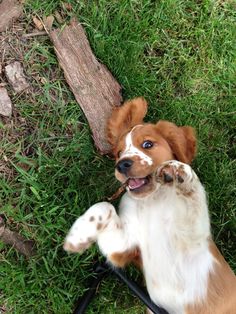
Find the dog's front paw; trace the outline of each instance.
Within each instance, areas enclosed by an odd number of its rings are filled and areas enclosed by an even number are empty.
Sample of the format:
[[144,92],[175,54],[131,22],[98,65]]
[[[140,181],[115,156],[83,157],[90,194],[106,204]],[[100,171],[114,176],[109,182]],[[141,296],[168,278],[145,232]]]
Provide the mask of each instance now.
[[173,161],[168,161],[163,163],[158,169],[156,174],[156,178],[157,182],[162,183],[160,184],[174,185],[174,184],[180,187],[185,188],[191,185],[191,183],[196,176],[191,167],[188,165],[178,161],[172,160]]
[[101,202],[94,205],[87,210],[84,215],[77,219],[71,228],[66,238],[63,246],[66,251],[72,252],[76,252],[81,253],[90,247],[97,239],[98,233],[102,231],[108,224],[111,218],[115,213],[114,207],[109,203],[105,202]]
[[86,220],[84,216],[79,217],[72,226],[67,236],[66,237],[63,248],[67,251],[70,252],[74,252],[81,253],[90,247],[96,240],[96,234],[94,229],[92,225],[88,223],[87,218]]

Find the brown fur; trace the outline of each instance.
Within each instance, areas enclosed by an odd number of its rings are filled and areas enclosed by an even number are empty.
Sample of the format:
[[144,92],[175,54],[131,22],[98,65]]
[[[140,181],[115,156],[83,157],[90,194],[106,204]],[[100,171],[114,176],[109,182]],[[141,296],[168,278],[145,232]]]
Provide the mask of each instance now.
[[166,121],[159,121],[156,126],[158,131],[166,140],[169,144],[177,160],[188,164],[192,162],[193,158],[195,157],[196,149],[196,140],[195,133],[193,128],[188,126],[182,127],[178,127],[174,124],[170,122]]
[[99,223],[98,223],[96,228],[98,229],[96,230],[100,230],[103,226],[103,224]]
[[112,263],[118,267],[125,267],[126,265],[131,263],[131,262],[139,268],[142,268],[142,262],[140,254],[140,250],[137,248],[134,249],[120,253],[116,253],[109,256],[109,260],[113,262]]
[[[134,145],[141,150],[153,160],[152,164],[142,163],[137,155],[129,157],[133,162],[132,166],[125,175],[116,171],[116,176],[119,181],[124,182],[131,177],[145,177],[156,170],[161,163],[171,159],[175,159],[185,163],[191,163],[196,153],[196,139],[194,129],[188,126],[178,127],[173,123],[166,121],[160,121],[156,124],[142,123],[147,110],[147,102],[142,98],[137,98],[125,103],[122,107],[115,110],[108,122],[108,139],[113,148],[113,153],[117,162],[120,160],[118,153],[124,151],[125,145],[125,137],[131,130],[134,126],[138,125],[132,132],[132,140]],[[215,258],[216,262],[214,270],[209,276],[207,297],[205,301],[186,307],[185,314],[232,314],[236,313],[236,278],[233,272],[220,253],[212,240],[209,240],[210,250]],[[127,251],[120,253],[116,253],[109,257],[113,264],[119,267],[123,267],[131,262],[142,268],[142,258],[139,249],[135,248],[134,250]],[[142,144],[146,139],[155,143],[151,149],[143,149]],[[149,190],[145,191],[140,194],[142,197],[152,189],[152,182],[147,186]],[[191,193],[185,196],[191,198]]]
[[210,250],[216,261],[214,272],[210,274],[208,281],[208,291],[206,301],[200,304],[198,302],[194,305],[188,306],[186,310],[186,314],[236,314],[236,278],[233,272],[217,248],[214,242],[210,239]]
[[[136,132],[139,138],[136,141],[137,146],[139,147],[142,139],[147,138],[156,141],[162,146],[167,143],[176,160],[187,163],[191,163],[196,154],[196,136],[193,128],[188,126],[180,127],[177,126],[173,123],[166,121],[160,121],[156,124],[147,124],[143,123],[143,118],[145,117],[147,110],[147,103],[144,98],[139,97],[126,102],[120,107],[116,107],[113,111],[107,125],[107,138],[112,147],[113,154],[118,160],[118,152],[121,151],[124,144],[124,137],[135,125],[143,125],[143,129]],[[164,154],[155,154],[159,156]],[[168,160],[163,157],[164,161]]]
[[138,124],[142,123],[147,111],[147,103],[145,99],[141,97],[125,102],[122,107],[115,107],[109,120],[108,119],[107,132],[107,136],[108,142],[112,145],[113,149],[116,145],[121,135],[128,132],[132,127]]
[[[128,158],[133,161],[132,166],[125,175],[117,171],[115,173],[116,177],[121,183],[125,183],[127,181],[127,177],[146,177],[153,173],[161,163],[169,160],[176,159],[182,162],[190,163],[196,154],[196,138],[193,128],[187,126],[183,127],[178,127],[173,123],[166,121],[160,121],[156,124],[144,123],[143,120],[147,110],[147,102],[142,98],[136,98],[131,101],[125,102],[123,106],[115,108],[108,122],[107,129],[108,139],[112,146],[112,152],[118,163],[122,158],[120,158],[120,153],[124,151],[126,145],[125,140],[128,133],[132,130],[132,140],[134,145],[152,159],[152,165],[145,163],[144,164],[138,155]],[[145,185],[142,189],[135,193],[136,196],[143,197],[151,193],[155,187],[152,179],[149,179],[149,184]],[[154,144],[151,149],[146,149],[142,148],[142,143],[146,140],[152,141]]]
[[[141,164],[138,156],[135,156],[131,159],[135,161],[130,173],[129,174],[130,176],[143,177],[154,171],[162,162],[172,159],[174,159],[174,155],[169,145],[165,139],[156,131],[155,125],[151,124],[142,125],[133,131],[133,141],[134,145],[151,157],[153,161],[153,165],[152,166],[145,164],[146,165]],[[125,147],[125,136],[122,136],[119,141],[116,148],[114,148],[114,152],[118,160],[119,151],[123,151]],[[147,138],[155,143],[154,147],[148,151],[142,148],[141,149],[141,145],[146,138]]]
[[[139,97],[126,102],[120,107],[114,109],[107,125],[107,137],[109,142],[112,146],[112,152],[117,161],[119,161],[119,152],[124,150],[125,144],[125,137],[135,125],[141,125],[133,131],[133,134],[134,145],[144,151],[141,147],[142,142],[147,139],[153,141],[155,144],[151,150],[145,150],[145,153],[149,155],[153,161],[153,165],[151,166],[141,164],[139,158],[136,156],[133,157],[134,165],[128,176],[140,177],[144,177],[156,170],[161,163],[168,160],[175,159],[189,164],[195,156],[196,152],[196,139],[194,129],[188,126],[180,127],[177,126],[173,123],[166,121],[160,121],[156,124],[144,123],[143,120],[147,112],[147,103],[145,99],[141,97]],[[112,259],[117,266],[123,267],[132,261],[137,265],[141,265],[141,257],[137,255],[136,250],[134,251],[125,252],[121,254],[117,253]],[[116,171],[116,178],[121,182],[126,182],[126,177]],[[143,196],[150,192],[153,187],[151,181],[142,194]]]

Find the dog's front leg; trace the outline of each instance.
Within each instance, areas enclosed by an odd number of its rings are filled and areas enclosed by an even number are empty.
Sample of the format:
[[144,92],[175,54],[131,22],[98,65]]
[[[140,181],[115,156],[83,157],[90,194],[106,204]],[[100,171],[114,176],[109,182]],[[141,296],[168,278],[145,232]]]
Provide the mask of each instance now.
[[[210,226],[207,203],[205,190],[194,171],[189,165],[176,161],[169,161],[162,164],[158,170],[156,178],[163,188],[163,192],[166,191],[174,200],[173,218],[174,224],[171,232],[176,233],[173,238],[176,240],[176,248],[179,243],[184,249],[189,248],[194,249],[201,248],[201,243],[204,246],[208,245],[207,239],[210,237]],[[176,195],[174,199],[173,193]]]
[[126,230],[120,218],[116,213],[115,208],[109,202],[102,202],[94,205],[87,210],[84,215],[77,219],[71,228],[65,240],[64,247],[66,251],[83,253],[82,252],[90,247],[92,243],[97,242],[102,253],[113,263],[112,256],[116,253],[120,253],[126,251],[135,246],[135,243],[130,239],[127,228]]

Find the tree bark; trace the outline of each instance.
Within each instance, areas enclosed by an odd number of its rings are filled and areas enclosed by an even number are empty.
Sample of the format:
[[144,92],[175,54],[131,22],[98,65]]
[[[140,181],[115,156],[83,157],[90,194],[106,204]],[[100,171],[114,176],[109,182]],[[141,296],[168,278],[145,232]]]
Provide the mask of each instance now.
[[50,32],[50,37],[53,43],[55,51],[59,61],[60,65],[64,71],[65,78],[71,89],[77,101],[85,114],[92,131],[94,142],[100,153],[104,154],[109,153],[110,149],[106,136],[106,126],[107,120],[111,113],[113,107],[121,105],[122,97],[120,92],[121,88],[108,69],[102,64],[98,62],[92,51],[84,30],[80,23],[73,19],[69,25],[64,27],[62,30],[57,29]]

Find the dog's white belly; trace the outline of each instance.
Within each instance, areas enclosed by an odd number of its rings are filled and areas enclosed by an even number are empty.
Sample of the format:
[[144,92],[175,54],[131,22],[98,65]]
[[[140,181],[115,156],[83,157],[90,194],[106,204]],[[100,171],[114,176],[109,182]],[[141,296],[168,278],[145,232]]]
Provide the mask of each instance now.
[[[151,249],[149,246],[141,249],[141,252],[143,260],[143,264],[144,274],[148,291],[151,298],[154,302],[167,310],[171,314],[184,314],[183,309],[185,302],[183,294],[184,292],[184,283],[177,264],[175,263],[174,254],[172,253],[170,248],[167,248],[168,244],[163,242],[159,245],[157,239],[156,244],[157,252],[153,252],[150,254],[148,254]],[[163,254],[156,253],[160,250]]]
[[180,274],[179,266],[176,260],[177,258],[175,251],[171,242],[172,226],[172,218],[169,214],[167,208],[157,208],[155,205],[155,208],[149,208],[149,215],[146,215],[141,219],[140,224],[142,230],[140,233],[140,245],[143,262],[144,274],[148,291],[152,300],[167,310],[171,314],[183,314],[183,297],[184,283]]
[[[132,233],[138,235],[143,264],[143,270],[148,291],[152,300],[157,304],[164,308],[171,314],[184,314],[184,307],[189,304],[205,297],[207,286],[207,275],[213,264],[213,259],[208,249],[207,241],[199,248],[195,249],[195,243],[191,243],[189,238],[185,239],[183,236],[179,238],[180,231],[176,225],[178,216],[172,214],[175,213],[183,214],[184,204],[182,200],[176,197],[176,193],[169,191],[169,193],[158,193],[152,200],[148,199],[148,207],[145,203],[146,200],[130,203],[133,211],[132,228]],[[207,231],[205,237],[207,240]],[[168,202],[165,201],[168,197]]]

